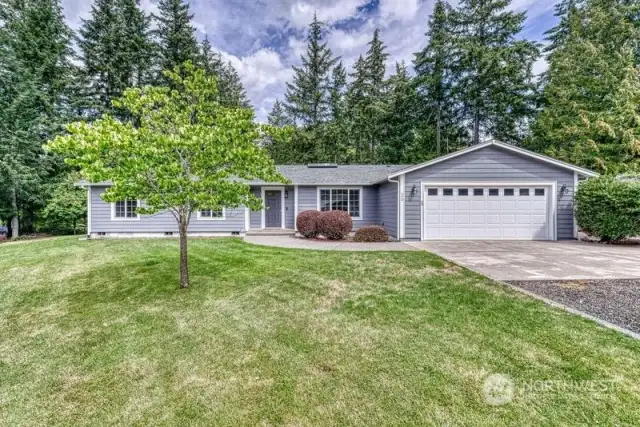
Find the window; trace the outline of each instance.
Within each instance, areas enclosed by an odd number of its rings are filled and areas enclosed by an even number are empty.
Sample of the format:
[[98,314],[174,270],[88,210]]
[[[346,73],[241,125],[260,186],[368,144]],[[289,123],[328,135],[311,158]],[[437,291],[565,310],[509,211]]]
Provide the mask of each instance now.
[[522,196],[529,196],[530,194],[529,189],[525,188],[521,188],[520,190],[519,188],[519,195]]
[[480,188],[475,188],[473,191],[474,196],[484,196],[484,189]]
[[225,218],[225,209],[215,210],[208,209],[210,210],[202,210],[198,212],[198,219],[203,220],[224,220]]
[[499,189],[495,188],[491,189],[489,189],[489,196],[499,196]]
[[504,189],[504,196],[513,196],[515,195],[515,191],[516,190],[507,188],[508,189]]
[[319,207],[321,211],[340,210],[348,212],[354,218],[361,218],[361,189],[320,189],[320,196],[319,194],[320,203]]
[[536,188],[534,192],[535,196],[545,196],[545,189],[543,188]]
[[467,189],[458,189],[458,196],[468,196],[469,194],[469,190]]
[[121,200],[123,201],[118,201],[112,204],[112,219],[127,220],[134,220],[139,219],[139,215],[136,211],[138,206],[138,200]]
[[438,189],[436,188],[429,188],[428,191],[428,196],[438,196]]
[[444,189],[443,190],[443,195],[446,196],[453,196],[453,189],[451,188],[446,188]]

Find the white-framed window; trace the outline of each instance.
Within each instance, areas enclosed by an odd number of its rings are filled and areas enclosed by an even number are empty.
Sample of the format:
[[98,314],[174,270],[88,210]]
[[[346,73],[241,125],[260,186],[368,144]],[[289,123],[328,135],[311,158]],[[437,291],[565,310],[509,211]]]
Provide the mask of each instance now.
[[136,209],[140,206],[140,200],[121,200],[111,204],[111,208],[112,220],[139,220],[140,217]]
[[318,188],[318,211],[342,210],[348,212],[353,219],[362,219],[362,188]]
[[210,209],[206,209],[204,210],[199,210],[197,216],[198,220],[224,220],[226,215],[225,209],[215,210]]

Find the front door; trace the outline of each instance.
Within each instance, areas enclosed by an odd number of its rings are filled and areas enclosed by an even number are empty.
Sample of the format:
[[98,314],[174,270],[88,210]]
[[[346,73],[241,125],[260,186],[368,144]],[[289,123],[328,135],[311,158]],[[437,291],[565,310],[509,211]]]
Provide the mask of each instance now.
[[265,205],[266,211],[265,215],[266,217],[265,226],[268,228],[275,227],[279,228],[283,225],[281,221],[282,217],[281,190],[266,190],[265,193]]

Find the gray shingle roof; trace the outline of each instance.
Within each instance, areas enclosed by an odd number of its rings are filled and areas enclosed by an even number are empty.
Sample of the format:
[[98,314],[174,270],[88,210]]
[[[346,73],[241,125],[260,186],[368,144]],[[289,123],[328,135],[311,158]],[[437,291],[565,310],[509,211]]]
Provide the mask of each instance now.
[[[408,167],[407,165],[341,165],[330,167],[310,167],[306,165],[278,165],[277,168],[279,172],[290,180],[293,185],[371,185],[386,180],[389,175],[393,173]],[[261,181],[252,181],[251,184],[266,184]]]
[[[341,165],[330,167],[310,167],[307,165],[278,165],[277,168],[279,172],[290,180],[292,185],[372,185],[386,180],[389,175],[393,173],[409,167],[411,165]],[[111,182],[107,181],[98,183],[90,183],[84,180],[77,183],[78,185],[83,186],[91,185],[98,186],[110,186]],[[259,180],[248,182],[254,185],[282,185],[279,183],[266,183]]]

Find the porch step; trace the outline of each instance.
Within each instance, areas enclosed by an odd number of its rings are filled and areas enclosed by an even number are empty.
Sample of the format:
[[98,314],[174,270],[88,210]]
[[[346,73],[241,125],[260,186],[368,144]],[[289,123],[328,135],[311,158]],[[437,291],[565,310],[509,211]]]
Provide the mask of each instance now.
[[295,236],[295,231],[290,229],[270,228],[264,229],[255,229],[249,230],[246,234],[246,236]]

